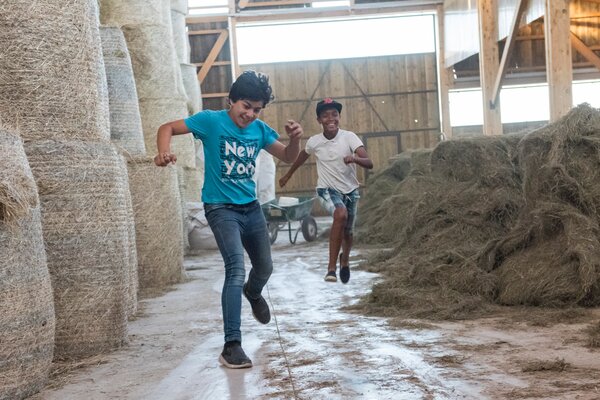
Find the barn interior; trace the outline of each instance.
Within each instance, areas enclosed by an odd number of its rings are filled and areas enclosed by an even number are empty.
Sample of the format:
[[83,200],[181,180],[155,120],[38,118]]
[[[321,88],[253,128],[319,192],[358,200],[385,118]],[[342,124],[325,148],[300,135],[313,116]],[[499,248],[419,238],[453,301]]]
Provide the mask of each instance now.
[[[48,0],[29,2],[18,0],[0,5],[0,220],[0,399],[542,399],[596,399],[598,395],[600,312],[600,0]],[[256,190],[269,230],[274,271],[264,293],[274,319],[266,326],[255,322],[247,302],[241,307],[244,347],[255,363],[250,370],[229,370],[217,362],[223,343],[221,299],[223,261],[205,213],[202,195],[206,155],[203,142],[190,133],[173,137],[171,148],[178,161],[163,168],[156,166],[158,128],[203,112],[230,109],[230,86],[247,69],[267,75],[275,98],[260,112],[260,119],[277,132],[283,146],[291,143],[284,126],[291,119],[303,126],[300,148],[324,130],[314,114],[317,102],[330,98],[343,104],[339,127],[356,133],[373,164],[373,169],[357,168],[360,196],[350,264],[352,279],[346,285],[324,282],[333,219],[316,195],[319,162],[311,156],[283,187],[278,182],[292,166],[262,150],[254,165]]]

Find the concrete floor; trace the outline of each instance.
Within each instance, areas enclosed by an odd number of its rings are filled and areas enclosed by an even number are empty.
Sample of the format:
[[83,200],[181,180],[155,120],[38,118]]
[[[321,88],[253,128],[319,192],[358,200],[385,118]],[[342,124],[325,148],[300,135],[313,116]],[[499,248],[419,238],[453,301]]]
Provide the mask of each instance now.
[[[599,364],[595,356],[582,346],[565,345],[567,337],[573,344],[582,327],[536,328],[534,333],[528,326],[519,323],[501,324],[493,321],[432,324],[416,321],[407,329],[393,328],[386,319],[369,317],[344,311],[343,307],[354,303],[368,292],[377,279],[377,275],[353,269],[350,284],[324,282],[328,244],[323,240],[307,244],[302,238],[292,247],[284,234],[273,246],[274,272],[264,293],[272,309],[273,319],[269,325],[261,325],[252,318],[248,302],[243,302],[242,317],[243,347],[255,365],[252,369],[232,370],[223,367],[217,362],[223,343],[220,294],[223,281],[222,260],[216,250],[186,259],[188,281],[157,297],[141,299],[138,317],[129,324],[130,344],[121,350],[82,362],[78,367],[54,380],[48,388],[33,398],[46,400],[147,399],[153,400],[336,399],[502,399],[506,398],[589,399],[600,398],[596,384]],[[553,359],[560,356],[578,367],[555,374],[547,371],[520,373],[520,362],[535,358]],[[358,248],[350,259],[353,268],[362,257]]]

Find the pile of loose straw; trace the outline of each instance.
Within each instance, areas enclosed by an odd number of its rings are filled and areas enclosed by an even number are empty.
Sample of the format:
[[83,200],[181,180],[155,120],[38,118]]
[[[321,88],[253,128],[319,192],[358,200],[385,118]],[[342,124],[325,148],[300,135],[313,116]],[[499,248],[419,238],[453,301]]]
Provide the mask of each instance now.
[[[374,260],[371,269],[385,273],[385,280],[376,286],[363,306],[378,313],[435,318],[462,318],[480,315],[492,304],[542,306],[599,305],[600,301],[600,201],[598,158],[600,151],[600,111],[582,104],[557,122],[525,135],[510,135],[488,138],[459,139],[440,143],[431,154],[431,174],[395,173],[392,168],[376,177],[363,201],[368,208],[360,221],[363,239],[372,237],[395,247],[384,259]],[[380,196],[377,187],[387,190],[388,196]]]

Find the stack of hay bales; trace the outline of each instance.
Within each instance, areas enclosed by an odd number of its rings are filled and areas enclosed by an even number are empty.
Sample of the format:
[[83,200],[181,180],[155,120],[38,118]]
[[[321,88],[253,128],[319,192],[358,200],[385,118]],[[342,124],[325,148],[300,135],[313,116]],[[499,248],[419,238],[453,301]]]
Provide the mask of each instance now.
[[[150,152],[156,151],[156,136],[158,128],[164,123],[188,117],[187,101],[173,42],[170,7],[170,0],[153,0],[142,3],[119,0],[102,0],[101,5],[101,20],[104,25],[120,27],[123,31],[131,59],[135,79],[146,149]],[[195,148],[191,134],[174,136],[171,142],[171,150],[178,156],[177,169],[195,169]],[[179,184],[180,197],[183,203],[186,183],[182,178]],[[182,232],[184,244],[187,249],[187,226]],[[181,207],[182,211],[181,219],[185,222],[184,207]],[[185,177],[185,172],[181,171],[178,176]]]
[[188,111],[191,116],[202,109],[201,93],[200,86],[197,76],[197,70],[196,66],[190,63],[190,47],[185,18],[188,12],[188,0],[171,0],[171,18],[173,33],[174,44],[177,58],[181,71],[185,92],[187,97]]
[[128,299],[128,316],[133,316],[137,310],[138,274],[138,264],[135,233],[134,214],[130,190],[126,161],[127,156],[134,156],[145,155],[145,147],[141,130],[141,122],[139,114],[137,95],[129,56],[122,32],[117,28],[100,27],[100,33],[104,64],[106,72],[110,119],[110,133],[111,141],[121,153],[126,156],[122,158],[122,174],[126,177],[124,190],[126,197],[128,249],[128,271],[126,284]]
[[[179,66],[185,93],[187,100],[188,114],[193,115],[200,111],[202,107],[200,85],[197,75],[197,70],[196,66],[190,63],[190,47],[185,18],[188,11],[188,0],[170,0],[171,10],[171,22],[173,34],[174,46],[176,54],[176,61]],[[182,193],[184,202],[201,202],[201,188],[203,184],[204,170],[204,164],[196,158],[196,164],[195,168],[189,167],[184,167],[180,172],[180,176],[185,183],[185,187]],[[202,145],[200,141],[196,141],[196,149],[201,151]]]
[[[176,64],[169,10],[166,16],[165,6],[170,9],[170,0],[133,1],[117,0],[101,0],[101,20],[103,25],[120,27],[124,33],[132,64],[137,92],[145,144],[148,151],[156,149],[156,135],[158,127],[166,122],[187,117],[187,102]],[[178,164],[182,166],[195,167],[193,139],[190,134],[173,137],[172,149],[178,156]]]
[[364,305],[372,311],[394,315],[440,318],[462,318],[480,315],[492,305],[567,306],[600,304],[600,202],[598,158],[600,147],[600,111],[583,104],[557,122],[528,134],[453,140],[440,143],[431,154],[431,174],[410,175],[395,185],[388,200],[380,201],[370,189],[364,201],[387,215],[387,219],[362,219],[362,233],[368,237],[384,223],[394,226],[401,231],[400,235],[383,237],[394,249],[382,260],[375,262],[372,269],[384,272],[386,279],[375,287]]
[[4,4],[0,16],[0,82],[0,107],[5,122],[19,127],[21,135],[25,140],[25,150],[38,188],[41,204],[42,226],[49,270],[52,278],[56,317],[55,358],[76,358],[94,355],[119,346],[127,340],[126,298],[127,254],[127,211],[120,157],[109,140],[108,96],[98,28],[97,2],[93,0],[48,0],[34,3],[12,2]]
[[46,384],[53,356],[55,319],[51,284],[44,247],[37,189],[23,149],[22,141],[18,136],[0,126],[0,152],[4,155],[0,160],[0,253],[2,257],[0,261],[0,360],[0,399],[23,399],[39,391]]
[[[180,206],[181,202],[178,191],[176,169],[172,166],[161,168],[155,166],[153,160],[147,157],[132,158],[129,162],[130,190],[134,201],[136,232],[136,238],[138,245],[138,262],[140,267],[138,273],[140,288],[160,288],[170,284],[180,282],[182,278],[183,266],[183,244],[181,234],[183,228],[182,224]],[[136,210],[150,210],[153,212],[140,212]]]
[[130,200],[133,207],[133,216],[129,217],[135,221],[135,226],[129,223],[129,235],[134,237],[137,251],[131,250],[131,257],[136,257],[135,262],[130,259],[132,280],[136,286],[130,295],[135,296],[137,292],[137,284],[142,288],[161,288],[167,285],[181,280],[183,273],[183,246],[180,233],[183,229],[181,219],[181,209],[177,183],[177,178],[174,167],[160,168],[155,166],[151,158],[147,157],[146,153],[138,104],[138,100],[129,53],[123,33],[118,27],[101,27],[101,34],[108,84],[111,121],[111,140],[119,145],[127,159],[128,175],[128,188],[131,192]]

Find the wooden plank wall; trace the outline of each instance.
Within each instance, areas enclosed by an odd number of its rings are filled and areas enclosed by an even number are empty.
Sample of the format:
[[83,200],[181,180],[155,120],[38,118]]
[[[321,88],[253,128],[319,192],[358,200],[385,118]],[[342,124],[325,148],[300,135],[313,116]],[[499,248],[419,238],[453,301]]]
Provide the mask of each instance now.
[[[361,137],[374,163],[374,172],[387,166],[389,158],[403,150],[433,147],[438,143],[440,130],[435,53],[337,60],[293,62],[242,66],[242,69],[253,69],[267,74],[273,87],[276,98],[263,112],[263,120],[283,134],[281,140],[285,142],[284,124],[290,118],[301,122],[306,132],[304,142],[310,136],[321,132],[321,128],[316,119],[315,109],[317,101],[326,97],[333,97],[344,105],[341,117],[341,128],[353,131]],[[316,167],[314,159],[309,159],[305,165],[297,171],[286,187],[277,193],[281,195],[306,195],[314,192],[316,181]],[[277,163],[277,179],[289,169],[288,164]],[[364,185],[366,178],[365,171],[359,168],[359,179]]]

